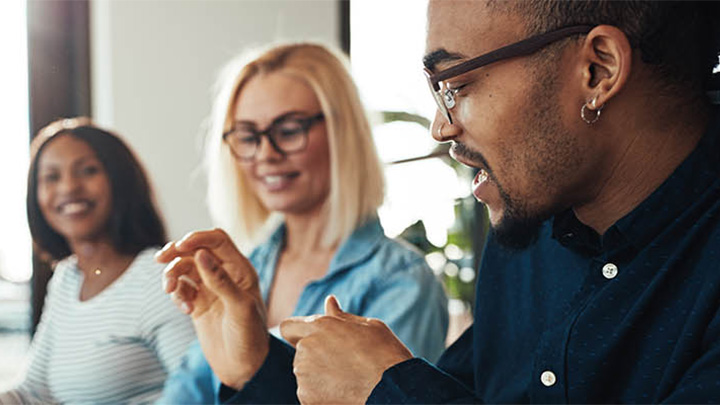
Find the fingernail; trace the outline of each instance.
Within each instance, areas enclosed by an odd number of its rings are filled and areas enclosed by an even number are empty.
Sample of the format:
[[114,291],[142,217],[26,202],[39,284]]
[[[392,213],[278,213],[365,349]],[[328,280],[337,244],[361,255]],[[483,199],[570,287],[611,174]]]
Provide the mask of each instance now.
[[192,236],[193,232],[188,232],[181,238],[176,242],[176,247],[180,248],[181,246],[182,248],[183,243]]
[[178,281],[180,281],[184,282],[197,291],[199,291],[199,287],[197,283],[188,276],[183,274],[178,279]]
[[163,254],[166,251],[172,246],[174,242],[172,241],[168,242],[160,249],[160,250],[155,253],[155,256],[156,258]]
[[184,302],[183,302],[180,307],[181,311],[186,314],[189,314],[190,312],[190,308],[188,304]]

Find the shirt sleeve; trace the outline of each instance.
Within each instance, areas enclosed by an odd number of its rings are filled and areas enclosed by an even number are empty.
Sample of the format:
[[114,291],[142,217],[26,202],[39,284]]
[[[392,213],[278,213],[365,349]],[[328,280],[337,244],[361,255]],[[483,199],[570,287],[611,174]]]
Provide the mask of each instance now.
[[172,374],[182,361],[183,357],[189,346],[195,339],[194,329],[190,317],[182,313],[172,302],[169,296],[165,294],[162,288],[162,282],[161,273],[152,271],[153,269],[148,269],[148,273],[152,274],[152,278],[146,285],[143,292],[143,304],[140,319],[140,327],[142,338],[154,351],[167,373]]
[[215,403],[216,396],[212,370],[203,353],[199,341],[196,340],[190,347],[183,357],[180,365],[170,375],[165,383],[162,396],[157,402],[157,404],[206,404]]
[[404,403],[416,404],[437,403],[461,403],[466,404],[482,402],[471,389],[472,385],[472,326],[443,354],[436,367],[423,359],[415,358],[398,364],[385,371],[380,382],[373,390],[367,403],[385,404]]
[[251,380],[246,383],[242,390],[238,391],[226,386],[221,386],[218,398],[220,403],[280,404],[295,404],[299,403],[297,396],[297,383],[293,371],[293,362],[295,351],[291,346],[271,335],[269,345],[269,351],[264,363]]
[[702,403],[715,404],[720,403],[720,311],[718,311],[706,332],[705,344],[700,355],[689,367],[671,393],[664,399],[661,403]]
[[31,344],[27,361],[27,369],[24,379],[16,388],[4,393],[0,393],[0,404],[35,403],[57,403],[50,390],[48,383],[48,363],[53,350],[54,308],[58,289],[63,287],[58,285],[62,280],[62,274],[59,268],[49,282],[42,313],[41,318]]
[[358,315],[380,319],[390,328],[411,351],[414,356],[424,358],[430,361],[436,361],[444,350],[449,318],[447,307],[447,298],[443,289],[426,263],[421,259],[407,267],[398,268],[386,277],[377,279],[364,299],[365,304],[363,310]]

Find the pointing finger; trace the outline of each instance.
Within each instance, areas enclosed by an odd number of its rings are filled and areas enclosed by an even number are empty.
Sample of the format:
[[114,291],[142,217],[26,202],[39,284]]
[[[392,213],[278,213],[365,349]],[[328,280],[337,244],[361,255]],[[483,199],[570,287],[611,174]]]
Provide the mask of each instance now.
[[179,241],[175,244],[175,248],[181,253],[192,252],[202,248],[210,250],[219,258],[224,261],[229,260],[237,260],[238,256],[246,260],[236,247],[227,233],[221,229],[217,229],[206,231],[198,231],[192,232],[186,235]]

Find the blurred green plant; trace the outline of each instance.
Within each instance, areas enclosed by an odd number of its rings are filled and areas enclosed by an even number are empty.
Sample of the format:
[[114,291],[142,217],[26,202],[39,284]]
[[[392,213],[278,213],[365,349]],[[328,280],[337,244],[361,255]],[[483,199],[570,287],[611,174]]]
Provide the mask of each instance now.
[[[404,230],[400,236],[424,252],[429,265],[444,284],[449,298],[460,300],[469,308],[473,307],[476,276],[476,272],[488,230],[487,211],[471,196],[457,200],[454,208],[455,214],[455,222],[447,231],[447,243],[443,246],[435,246],[428,240],[423,222],[417,221]],[[469,185],[476,172],[461,164],[450,157],[448,153],[451,144],[445,143],[436,146],[429,154],[396,161],[389,164],[399,164],[431,158],[439,158],[455,170],[457,176]],[[381,115],[384,123],[399,121],[418,123],[429,130],[432,121],[422,116],[402,111],[382,111]]]

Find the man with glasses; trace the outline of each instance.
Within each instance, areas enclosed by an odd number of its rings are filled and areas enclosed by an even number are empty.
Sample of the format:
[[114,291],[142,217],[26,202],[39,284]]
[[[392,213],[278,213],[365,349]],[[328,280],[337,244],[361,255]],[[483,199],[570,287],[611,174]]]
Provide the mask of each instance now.
[[[273,339],[264,364],[257,370],[242,370],[222,388],[221,399],[236,402],[347,402],[410,403],[720,402],[720,118],[706,96],[718,53],[716,26],[718,7],[715,3],[627,1],[430,1],[425,73],[439,110],[431,134],[440,142],[452,142],[451,153],[456,160],[478,169],[472,193],[487,206],[493,231],[486,247],[478,280],[473,326],[433,365],[412,355],[381,322],[344,313],[333,297],[326,301],[326,315],[285,321],[281,332],[296,350]],[[218,273],[218,265],[207,264],[202,271]]]

